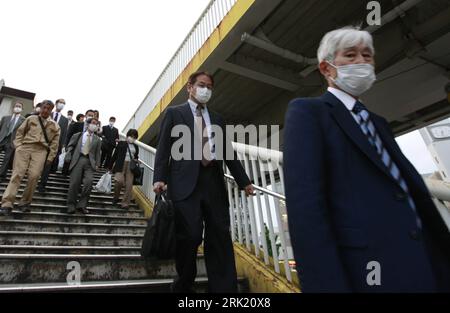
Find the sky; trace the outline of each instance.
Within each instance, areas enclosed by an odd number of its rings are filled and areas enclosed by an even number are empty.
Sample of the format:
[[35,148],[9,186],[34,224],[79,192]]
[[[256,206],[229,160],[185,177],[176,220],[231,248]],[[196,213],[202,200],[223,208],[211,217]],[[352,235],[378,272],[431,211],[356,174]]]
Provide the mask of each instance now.
[[[6,86],[36,93],[35,104],[47,98],[54,101],[63,97],[67,104],[64,113],[71,109],[76,113],[83,113],[88,109],[96,109],[100,111],[100,118],[103,124],[107,123],[110,116],[115,116],[117,120],[116,126],[121,130],[140,104],[207,5],[210,0],[94,0],[0,0],[0,26],[2,37],[0,48],[0,78],[5,79]],[[400,145],[405,154],[422,174],[433,172],[436,168],[418,131],[398,138]]]
[[114,115],[117,119],[117,128],[122,129],[131,117],[207,5],[210,0],[125,0],[0,0],[0,27],[2,36],[0,48],[0,78],[5,79],[6,86],[36,93],[36,103],[46,99],[55,100],[63,97],[67,104],[64,113],[71,109],[78,113],[83,113],[88,109],[98,109],[103,124],[107,123],[110,116]]

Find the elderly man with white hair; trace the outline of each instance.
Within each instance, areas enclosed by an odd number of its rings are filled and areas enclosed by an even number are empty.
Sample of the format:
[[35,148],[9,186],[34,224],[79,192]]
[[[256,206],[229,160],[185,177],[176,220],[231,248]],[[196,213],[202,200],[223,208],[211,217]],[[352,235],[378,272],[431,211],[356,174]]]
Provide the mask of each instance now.
[[429,292],[450,291],[450,234],[434,204],[420,175],[400,150],[385,119],[368,110],[359,97],[375,83],[374,60],[375,51],[372,36],[367,32],[351,27],[347,27],[326,33],[318,50],[319,70],[328,83],[328,90],[320,97],[295,99],[289,104],[285,124],[284,153],[287,206],[291,236],[302,292]]

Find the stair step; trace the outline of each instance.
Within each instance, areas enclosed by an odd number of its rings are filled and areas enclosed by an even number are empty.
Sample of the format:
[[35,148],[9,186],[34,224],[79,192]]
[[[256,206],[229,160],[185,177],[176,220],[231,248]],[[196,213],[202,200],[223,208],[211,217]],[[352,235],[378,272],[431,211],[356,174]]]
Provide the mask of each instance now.
[[[40,204],[45,204],[52,203],[66,206],[67,202],[67,200],[63,198],[59,198],[50,196],[42,196],[42,195],[38,193],[33,196],[33,203]],[[93,206],[101,208],[110,207],[112,206],[112,204],[107,202],[96,200],[95,198],[91,198],[89,201],[88,206]],[[138,208],[137,204],[133,203],[130,203],[130,208],[134,209]]]
[[[47,189],[46,193],[42,193],[37,190],[35,192],[34,197],[54,198],[59,200],[63,199],[63,200],[67,199],[68,189],[64,192],[60,191],[54,191]],[[92,192],[90,198],[91,201],[99,202],[103,202],[106,204],[111,204],[114,197],[113,193],[108,194],[96,192]],[[24,187],[18,188],[17,196],[18,200],[23,195]],[[2,196],[6,189],[6,186],[0,186],[0,193]],[[135,200],[131,200],[130,204],[135,204]],[[123,197],[123,191],[120,196]]]
[[[135,210],[136,209],[130,209],[126,210],[118,208],[112,208],[111,206],[108,208],[100,208],[96,207],[88,206],[89,213],[96,215],[104,215],[106,216],[111,215],[129,217],[144,217],[144,211],[139,209]],[[32,212],[42,212],[63,213],[67,213],[67,205],[49,204],[50,203],[45,204],[39,203],[31,203],[30,208]]]
[[0,245],[29,245],[52,246],[141,246],[143,235],[122,234],[76,233],[44,232],[5,231],[1,230],[0,233]]
[[[32,283],[38,281],[41,283],[62,283],[67,281],[67,277],[72,270],[67,270],[69,262],[77,261],[80,265],[81,282],[97,281],[111,281],[145,279],[165,279],[177,277],[173,261],[164,261],[146,260],[138,255],[77,255],[55,254],[0,254],[0,284],[23,284]],[[198,276],[206,276],[206,270],[203,255],[197,259]]]
[[[55,292],[59,293],[82,292],[86,293],[87,292],[134,292],[169,293],[173,279],[143,279],[139,280],[104,281],[81,282],[79,285],[69,285],[68,283],[36,284],[26,284],[16,285],[18,284],[4,285],[0,286],[0,293],[26,293],[43,292],[48,293]],[[207,286],[208,280],[205,276],[196,278],[194,287],[198,293],[203,293],[207,292]],[[238,288],[240,292],[247,292],[248,290],[247,281],[243,278],[238,278]]]
[[[87,207],[90,212],[91,213],[85,216],[94,215],[115,216],[119,216],[137,218],[144,218],[144,212],[139,209],[130,209],[126,210],[119,208],[110,206],[106,208],[102,208],[90,206]],[[67,205],[56,205],[54,204],[50,205],[43,203],[37,203],[33,202],[30,206],[31,211],[34,213],[44,212],[51,213],[67,213]]]
[[[47,185],[46,188],[48,192],[63,193],[67,195],[68,190],[69,190],[68,186],[66,187],[61,187],[60,183],[55,185],[57,186],[51,186]],[[107,195],[107,194],[99,192],[94,189],[93,188],[91,195],[98,195],[103,196]],[[5,190],[8,184],[8,182],[4,182],[0,183],[0,190]],[[23,181],[20,185],[20,186],[19,190],[23,190],[26,186],[26,185]],[[123,189],[120,194],[123,195]],[[114,193],[109,194],[112,196],[113,194]]]
[[0,245],[0,254],[68,254],[72,255],[89,254],[97,254],[101,255],[108,254],[133,254],[140,255],[141,246],[122,246],[118,247],[110,246],[47,246],[25,245]]
[[136,218],[137,217],[117,216],[94,215],[92,214],[87,215],[81,214],[76,214],[72,215],[63,213],[39,212],[33,212],[25,213],[17,211],[13,211],[14,219],[21,220],[32,220],[41,221],[58,222],[81,223],[92,223],[108,224],[139,225],[147,226],[147,219],[142,217]]
[[9,219],[0,220],[0,228],[4,231],[11,231],[34,232],[40,231],[45,232],[75,233],[96,234],[120,234],[143,235],[146,227],[147,226],[141,225],[106,224],[82,223],[54,222],[46,221],[37,221]]

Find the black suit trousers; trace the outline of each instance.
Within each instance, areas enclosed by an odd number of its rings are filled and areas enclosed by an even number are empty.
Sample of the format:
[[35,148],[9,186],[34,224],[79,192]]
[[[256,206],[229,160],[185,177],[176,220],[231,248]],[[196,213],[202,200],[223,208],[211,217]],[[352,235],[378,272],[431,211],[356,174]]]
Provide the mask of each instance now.
[[237,277],[232,240],[230,234],[230,218],[222,176],[219,167],[216,165],[211,167],[200,166],[200,172],[196,187],[191,195],[184,200],[174,202],[177,244],[176,259],[176,268],[178,276],[173,285],[173,292],[189,292],[192,288],[197,272],[196,262],[198,248],[202,242],[204,232],[204,248],[205,260],[208,278],[208,288],[211,293],[232,293],[237,292]]
[[11,145],[11,138],[12,137],[8,136],[5,142],[5,139],[1,146],[0,144],[0,151],[4,150],[5,153],[4,156],[2,164],[0,168],[0,177],[5,177],[7,174],[8,169],[12,169],[12,165],[14,157],[15,150]]

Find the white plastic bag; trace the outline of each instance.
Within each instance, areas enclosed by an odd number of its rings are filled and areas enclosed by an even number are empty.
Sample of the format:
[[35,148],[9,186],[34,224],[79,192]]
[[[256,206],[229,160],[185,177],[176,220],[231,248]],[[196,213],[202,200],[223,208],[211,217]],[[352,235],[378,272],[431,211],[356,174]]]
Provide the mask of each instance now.
[[103,193],[110,193],[111,191],[111,174],[108,172],[102,176],[95,187],[96,191]]
[[64,166],[65,159],[66,153],[64,148],[63,147],[61,154],[59,155],[58,162],[58,170],[62,170]]

